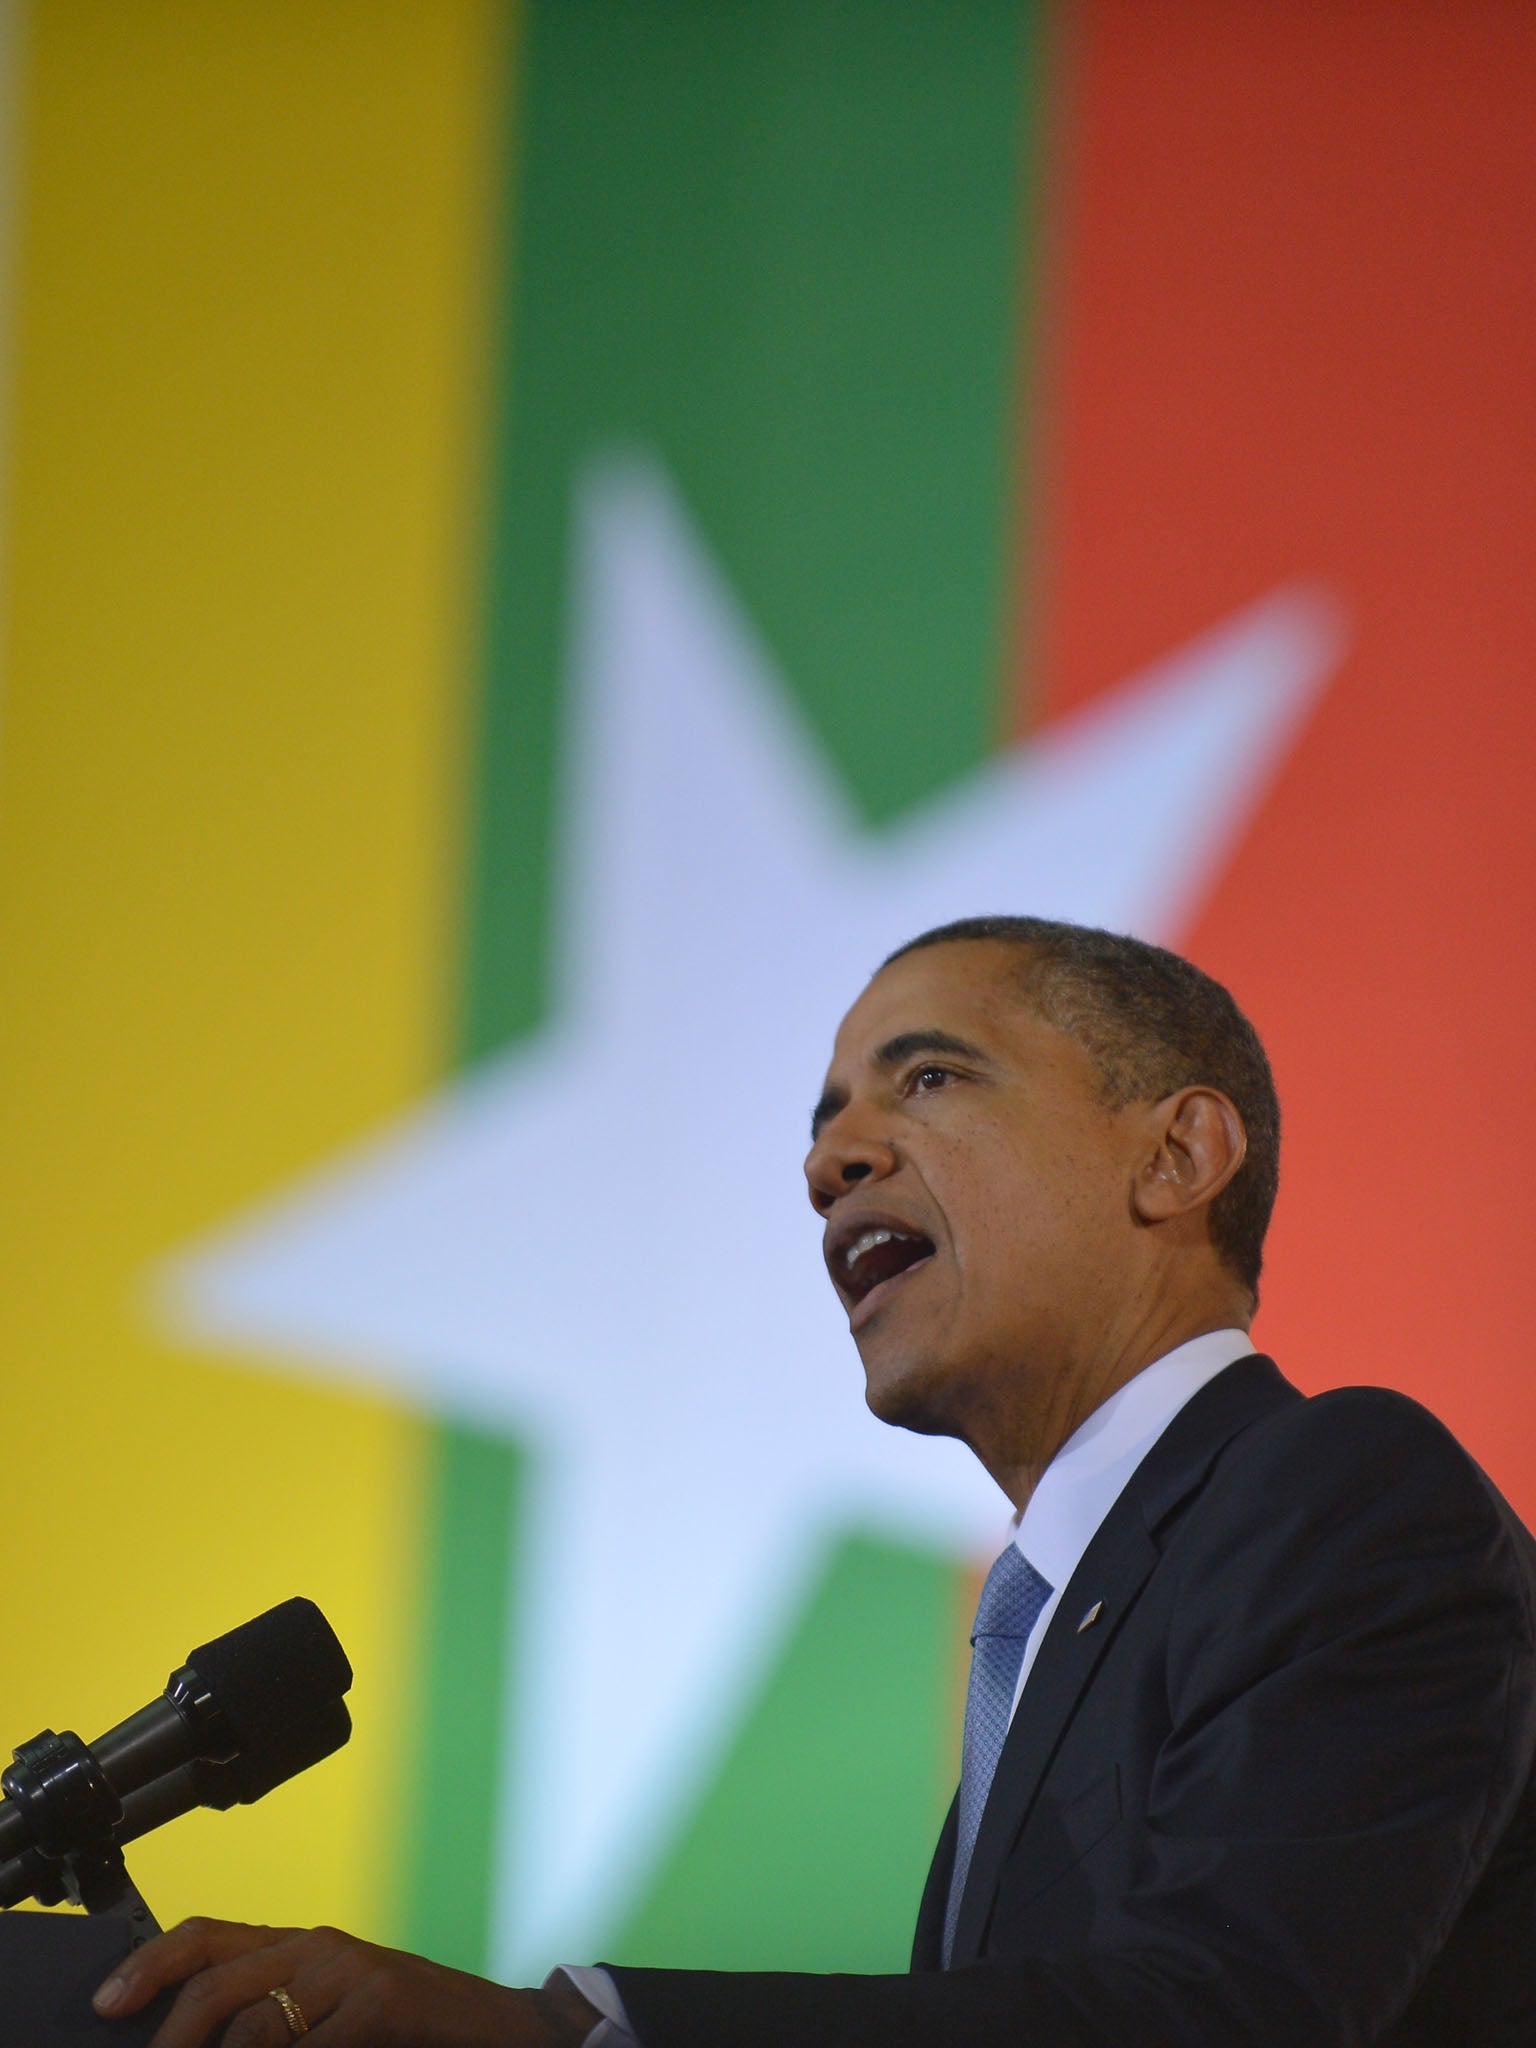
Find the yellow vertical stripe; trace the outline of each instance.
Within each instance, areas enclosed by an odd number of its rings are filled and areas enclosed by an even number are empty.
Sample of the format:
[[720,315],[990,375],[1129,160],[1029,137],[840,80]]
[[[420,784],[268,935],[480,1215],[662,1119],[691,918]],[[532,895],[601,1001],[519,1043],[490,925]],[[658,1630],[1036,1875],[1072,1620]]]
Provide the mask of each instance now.
[[8,1449],[0,1747],[52,1723],[92,1734],[149,1695],[190,1645],[296,1590],[312,1593],[335,1620],[358,1670],[352,1749],[259,1809],[182,1821],[129,1859],[156,1910],[327,1920],[388,1934],[392,1829],[410,1734],[422,1426],[385,1402],[181,1353],[161,1340],[143,1303],[147,1271],[182,1240],[420,1095],[445,1061],[478,511],[475,488],[492,202],[506,68],[504,10],[480,0],[38,0],[23,46],[0,771],[0,1362]]

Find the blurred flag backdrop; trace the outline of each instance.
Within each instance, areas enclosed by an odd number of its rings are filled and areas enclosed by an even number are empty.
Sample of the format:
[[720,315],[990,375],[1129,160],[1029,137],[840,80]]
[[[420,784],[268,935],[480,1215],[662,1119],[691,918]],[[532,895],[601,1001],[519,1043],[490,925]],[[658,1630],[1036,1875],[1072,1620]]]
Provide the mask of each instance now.
[[787,1223],[807,1107],[840,1001],[930,907],[1120,912],[1228,979],[1270,1043],[1287,1112],[1287,1162],[1258,1335],[1305,1387],[1380,1380],[1432,1404],[1529,1516],[1536,1512],[1536,1398],[1521,1290],[1530,1237],[1536,447],[1536,16],[1517,0],[1056,0],[1047,5],[429,0],[15,0],[5,12],[0,340],[0,1319],[7,1465],[0,1744],[64,1724],[91,1735],[156,1691],[190,1645],[301,1589],[330,1613],[357,1666],[352,1748],[255,1811],[185,1820],[131,1858],[156,1910],[337,1922],[471,1966],[530,1974],[559,1958],[856,1969],[897,1966],[956,1761],[966,1606],[1000,1506],[937,1446],[866,1450],[856,1363],[831,1303],[797,1306],[818,1265],[813,1222]]

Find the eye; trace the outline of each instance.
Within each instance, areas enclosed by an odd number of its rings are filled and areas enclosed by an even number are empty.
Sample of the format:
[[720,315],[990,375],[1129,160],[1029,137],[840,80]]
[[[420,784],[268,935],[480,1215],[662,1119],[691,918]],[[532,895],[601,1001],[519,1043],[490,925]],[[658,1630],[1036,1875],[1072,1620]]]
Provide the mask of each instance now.
[[926,1094],[940,1088],[954,1078],[952,1070],[934,1063],[927,1063],[913,1070],[909,1083],[909,1093]]

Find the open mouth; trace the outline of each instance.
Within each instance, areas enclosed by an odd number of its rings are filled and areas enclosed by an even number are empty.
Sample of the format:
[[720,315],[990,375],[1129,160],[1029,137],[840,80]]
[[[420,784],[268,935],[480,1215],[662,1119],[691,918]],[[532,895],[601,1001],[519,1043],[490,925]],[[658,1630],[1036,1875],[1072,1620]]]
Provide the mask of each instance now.
[[852,1309],[857,1308],[878,1289],[904,1275],[934,1255],[935,1245],[927,1236],[884,1225],[869,1224],[835,1247],[831,1261],[834,1281]]

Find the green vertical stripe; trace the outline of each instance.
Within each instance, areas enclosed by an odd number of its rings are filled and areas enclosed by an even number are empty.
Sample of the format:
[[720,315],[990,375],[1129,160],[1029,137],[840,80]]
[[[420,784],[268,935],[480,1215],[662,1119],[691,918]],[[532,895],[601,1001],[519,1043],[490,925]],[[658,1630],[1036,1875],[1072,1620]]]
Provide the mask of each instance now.
[[410,1948],[455,1968],[482,1971],[491,1951],[492,1883],[497,1837],[498,1758],[505,1718],[509,1571],[522,1463],[514,1446],[469,1430],[443,1427],[437,1434],[429,1557],[426,1564],[427,1632],[421,1647],[425,1692],[403,1887],[404,1940]]
[[[780,0],[769,8],[707,0],[548,0],[529,9],[523,43],[514,263],[494,475],[478,801],[472,822],[461,1043],[469,1061],[503,1046],[540,1018],[549,968],[553,767],[564,672],[572,485],[585,463],[617,448],[643,448],[668,468],[865,817],[877,825],[971,768],[991,744],[1004,636],[1012,400],[1029,210],[1021,201],[1034,121],[1038,9],[1011,0],[976,0],[961,11],[915,0]],[[761,1907],[760,1871],[790,1869],[810,1811],[834,1781],[854,1811],[887,1814],[856,1885],[800,1870],[798,1904],[775,1922],[772,1959],[787,1966],[829,1953],[888,1957],[906,1925],[934,1806],[934,1770],[913,1765],[943,1752],[947,1620],[930,1559],[866,1543],[841,1552],[782,1679],[769,1688],[710,1802],[695,1815],[624,1943],[633,1957],[708,1924],[713,1954]],[[504,1563],[478,1551],[505,1477],[460,1439],[438,1529],[441,1657],[506,1626]],[[499,1730],[461,1707],[456,1727],[430,1722],[427,1756],[483,1759]],[[459,1846],[422,1837],[420,1891],[467,1896]],[[908,1679],[872,1730],[869,1673],[894,1645]],[[868,1657],[827,1661],[821,1651],[857,1641]],[[752,1868],[732,1846],[750,1824]],[[499,1710],[488,1688],[476,1714]]]

